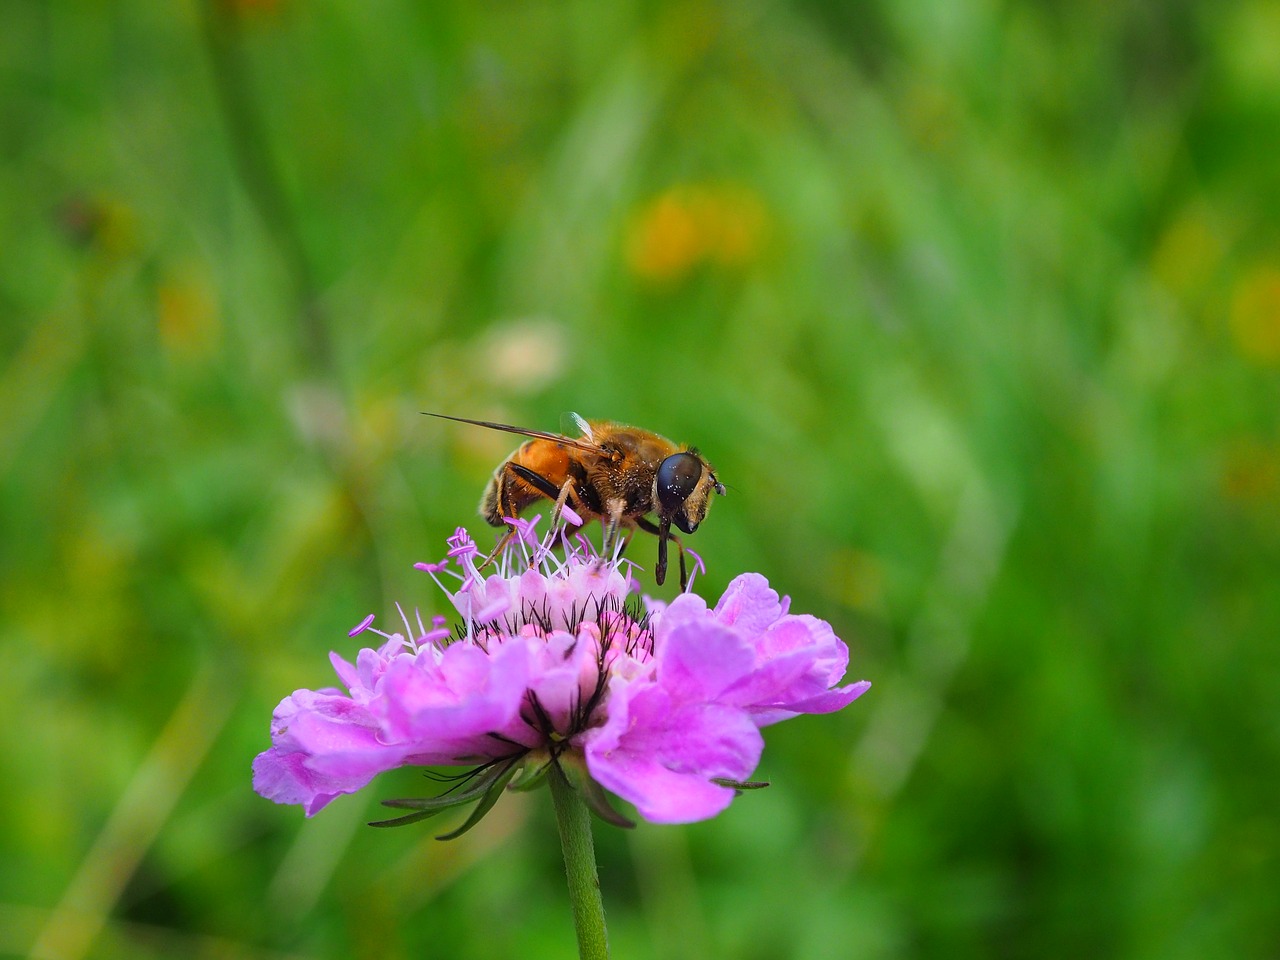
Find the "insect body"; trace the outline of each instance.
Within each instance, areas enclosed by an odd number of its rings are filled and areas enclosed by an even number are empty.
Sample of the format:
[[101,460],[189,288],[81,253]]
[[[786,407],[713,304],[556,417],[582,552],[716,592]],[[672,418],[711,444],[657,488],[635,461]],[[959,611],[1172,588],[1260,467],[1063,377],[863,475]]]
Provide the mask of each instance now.
[[[682,590],[687,584],[683,545],[670,529],[673,524],[683,533],[692,534],[706,516],[712,492],[722,495],[726,492],[711,466],[695,448],[683,448],[656,433],[608,421],[588,421],[572,415],[583,436],[576,438],[485,421],[431,414],[443,418],[523,435],[529,438],[497,467],[481,498],[480,512],[489,525],[500,526],[542,498],[553,501],[557,518],[566,503],[585,520],[600,519],[605,531],[605,553],[611,553],[620,530],[641,529],[658,536],[658,556],[654,579],[660,586],[666,578],[668,540],[674,540],[678,549]],[[512,534],[510,530],[495,550],[495,556]],[[651,514],[657,518],[656,524],[647,518]]]

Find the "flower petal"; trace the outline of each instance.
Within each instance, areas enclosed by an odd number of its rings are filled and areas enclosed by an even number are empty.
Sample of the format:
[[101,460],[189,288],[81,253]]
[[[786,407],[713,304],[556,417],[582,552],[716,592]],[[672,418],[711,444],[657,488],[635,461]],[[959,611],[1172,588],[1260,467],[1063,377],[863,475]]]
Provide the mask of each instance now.
[[344,696],[301,690],[279,704],[273,718],[274,746],[254,759],[254,786],[259,793],[279,803],[301,803],[310,817],[340,793],[353,793],[368,783],[378,772],[400,765],[404,757],[403,752],[378,741],[376,725],[365,709]]
[[772,589],[763,575],[756,573],[743,573],[731,581],[713,611],[717,619],[726,625],[735,627],[747,634],[758,634],[765,630],[782,615],[783,609],[777,592]]
[[665,640],[656,651],[658,681],[669,694],[681,702],[716,700],[727,689],[755,668],[755,653],[738,633],[715,622],[705,612],[700,622],[691,620],[681,623],[667,634]]
[[253,762],[253,787],[260,795],[277,803],[303,805],[306,816],[311,817],[340,794],[354,792],[364,786],[371,777],[361,782],[342,782],[315,773],[307,768],[305,754],[274,747],[257,756]]
[[757,727],[743,711],[713,703],[674,704],[667,691],[653,683],[614,684],[610,691],[608,723],[585,736],[585,755],[590,773],[598,783],[634,804],[644,818],[653,822],[682,823],[706,819],[724,810],[734,798],[733,790],[711,782],[714,777],[741,780],[749,776],[757,764],[764,744]]
[[533,638],[517,637],[492,645],[488,652],[473,644],[453,643],[438,657],[428,649],[414,656],[398,656],[389,665],[382,681],[381,695],[369,705],[371,712],[378,718],[389,741],[413,744],[412,754],[418,762],[455,763],[458,758],[471,755],[490,733],[507,733],[518,726],[519,713],[529,681],[529,641]]
[[[847,706],[872,687],[869,681],[863,680],[841,687],[831,689],[809,699],[788,703],[782,710],[783,715],[776,718],[777,720],[786,719],[800,713],[816,714],[833,712]],[[757,716],[757,722],[763,725],[767,725]],[[776,722],[776,720],[770,720],[766,722]]]
[[705,623],[709,618],[706,602],[701,596],[686,593],[678,596],[670,603],[660,610],[653,613],[653,625],[655,637],[655,646],[661,645],[668,634],[684,623]]

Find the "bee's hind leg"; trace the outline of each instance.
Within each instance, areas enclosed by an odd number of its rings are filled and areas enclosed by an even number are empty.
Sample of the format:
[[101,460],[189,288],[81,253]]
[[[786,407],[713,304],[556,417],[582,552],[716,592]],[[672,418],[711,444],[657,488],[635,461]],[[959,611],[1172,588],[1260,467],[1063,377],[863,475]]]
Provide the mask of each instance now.
[[[509,482],[513,477],[535,488],[543,495],[557,502],[557,516],[562,502],[559,498],[565,494],[544,477],[522,465],[508,462],[501,471],[502,477],[496,492],[498,524],[506,525],[506,530],[495,547],[478,568],[482,570],[497,559],[516,533],[515,527],[504,521],[518,518],[519,512],[514,500]],[[494,518],[490,518],[491,524]]]
[[477,570],[483,570],[496,560],[513,537],[515,532],[514,527],[507,526],[506,533],[505,531],[489,555],[478,565]]
[[554,508],[551,517],[551,523],[553,528],[559,525],[566,504],[570,505],[575,513],[583,508],[577,493],[573,477],[569,477],[562,486],[558,488],[546,478],[519,464],[509,464],[509,469],[522,480],[534,487],[545,496],[554,502]]

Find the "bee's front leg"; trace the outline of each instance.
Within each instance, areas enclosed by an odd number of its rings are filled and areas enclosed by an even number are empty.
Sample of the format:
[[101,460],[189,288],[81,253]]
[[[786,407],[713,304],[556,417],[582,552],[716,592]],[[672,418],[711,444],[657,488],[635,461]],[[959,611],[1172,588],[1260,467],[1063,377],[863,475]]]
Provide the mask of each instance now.
[[640,528],[659,537],[657,563],[654,570],[655,582],[660,586],[664,583],[668,562],[668,541],[674,542],[678,553],[680,573],[680,587],[682,592],[687,589],[688,581],[684,549],[681,539],[670,532],[670,519],[661,519],[657,526],[642,516],[635,521]]

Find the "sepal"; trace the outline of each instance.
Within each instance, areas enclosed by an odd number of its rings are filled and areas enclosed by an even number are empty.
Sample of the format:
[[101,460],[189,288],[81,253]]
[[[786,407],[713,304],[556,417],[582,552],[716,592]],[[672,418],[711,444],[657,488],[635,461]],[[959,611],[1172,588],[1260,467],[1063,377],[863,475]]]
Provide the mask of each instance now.
[[612,807],[603,788],[591,777],[582,758],[576,755],[562,754],[556,761],[567,780],[593,814],[603,821],[613,826],[625,829],[633,829],[637,824]]
[[739,781],[728,778],[714,777],[710,780],[717,785],[733,789],[739,795],[744,791],[761,789],[769,787],[772,784],[768,781]]
[[482,819],[496,803],[507,784],[516,773],[517,762],[513,760],[507,764],[505,769],[494,779],[488,790],[481,799],[465,822],[459,828],[442,835],[438,835],[435,839],[443,841],[455,839],[466,833]]
[[[386,820],[369,822],[368,826],[381,827],[401,826],[430,818],[453,808],[479,800],[484,809],[480,816],[491,808],[502,788],[512,776],[518,764],[518,757],[494,763],[476,774],[464,788],[434,797],[392,799],[381,802],[386,807],[413,810],[410,814]],[[468,829],[474,824],[470,818],[464,826]],[[439,839],[452,839],[452,834]]]
[[508,785],[508,790],[522,792],[529,792],[539,787],[544,783],[552,762],[551,758],[544,752],[535,753],[531,752],[525,759],[515,776]]

